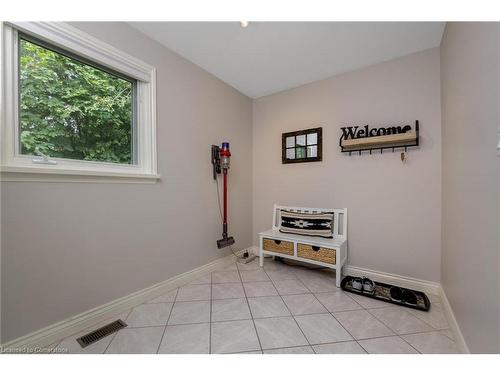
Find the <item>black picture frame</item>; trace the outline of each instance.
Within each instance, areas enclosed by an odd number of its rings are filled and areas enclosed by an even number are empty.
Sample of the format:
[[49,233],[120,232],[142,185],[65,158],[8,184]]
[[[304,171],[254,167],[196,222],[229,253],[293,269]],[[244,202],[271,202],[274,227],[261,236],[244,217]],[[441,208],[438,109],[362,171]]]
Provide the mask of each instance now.
[[[313,128],[292,132],[282,133],[282,164],[291,164],[309,162],[315,162],[322,161],[322,127]],[[308,135],[311,135],[316,133],[316,143],[309,143],[309,139]],[[298,136],[304,136],[305,141],[304,144],[299,144],[297,140]],[[287,138],[292,138],[293,136],[294,140],[293,147],[289,143],[287,146]],[[292,158],[287,157],[287,151],[290,153],[292,149],[294,157]],[[309,152],[313,153],[316,149],[316,156],[307,156]]]

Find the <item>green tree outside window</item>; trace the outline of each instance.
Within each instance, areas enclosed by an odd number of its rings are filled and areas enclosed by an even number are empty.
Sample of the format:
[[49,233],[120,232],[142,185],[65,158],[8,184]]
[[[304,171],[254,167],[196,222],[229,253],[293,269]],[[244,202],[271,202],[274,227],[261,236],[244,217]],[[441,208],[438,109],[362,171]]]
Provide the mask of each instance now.
[[24,39],[20,38],[19,90],[20,154],[33,155],[43,154],[51,157],[126,164],[133,164],[133,116],[134,82],[122,78]]

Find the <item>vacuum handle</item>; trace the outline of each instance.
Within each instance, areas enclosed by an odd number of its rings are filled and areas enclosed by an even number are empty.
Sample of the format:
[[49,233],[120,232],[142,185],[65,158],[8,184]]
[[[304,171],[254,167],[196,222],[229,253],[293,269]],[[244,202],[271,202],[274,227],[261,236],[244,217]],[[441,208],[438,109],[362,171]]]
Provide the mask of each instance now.
[[213,179],[216,180],[217,178],[217,174],[221,174],[220,155],[220,148],[216,145],[212,145],[211,149],[212,155],[212,159],[211,157],[213,168]]
[[227,223],[227,171],[225,168],[223,171],[223,206],[224,204],[223,211],[223,221],[226,225]]

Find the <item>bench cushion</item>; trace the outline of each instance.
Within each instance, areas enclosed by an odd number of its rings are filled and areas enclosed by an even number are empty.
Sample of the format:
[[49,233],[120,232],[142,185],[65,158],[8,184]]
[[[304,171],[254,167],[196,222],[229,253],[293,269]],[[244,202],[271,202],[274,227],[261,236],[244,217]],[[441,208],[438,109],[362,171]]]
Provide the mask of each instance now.
[[334,212],[308,213],[302,213],[281,209],[281,219],[279,229],[280,232],[300,235],[321,237],[326,238],[333,238],[333,224]]

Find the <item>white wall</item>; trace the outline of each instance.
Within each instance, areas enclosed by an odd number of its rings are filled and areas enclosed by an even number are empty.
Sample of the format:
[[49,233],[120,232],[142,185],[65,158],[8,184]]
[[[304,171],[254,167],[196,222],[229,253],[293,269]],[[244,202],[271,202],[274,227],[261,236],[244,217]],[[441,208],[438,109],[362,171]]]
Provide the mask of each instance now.
[[252,100],[124,23],[76,23],[81,29],[157,67],[157,107],[159,172],[162,176],[161,182],[151,185],[129,184],[27,183],[2,182],[1,201],[2,213],[2,343],[10,340],[205,264],[229,253],[228,249],[218,250],[215,243],[222,233],[210,160],[210,145],[226,140],[230,141],[233,154],[230,178],[230,230],[236,241],[235,250],[251,246],[251,152]]
[[[276,203],[300,206],[348,208],[349,264],[381,271],[440,282],[441,204],[441,133],[439,49],[436,48],[268,96],[254,101],[253,118],[253,221],[254,243],[258,232],[270,228],[272,219],[272,204]],[[380,126],[413,122],[420,119],[421,131],[421,146],[417,149],[409,149],[407,164],[402,164],[399,153],[351,155],[341,153],[338,144],[342,126],[361,125]],[[281,133],[317,126],[323,126],[323,162],[282,165],[281,160]]]
[[500,353],[500,242],[499,238],[500,232],[500,157],[496,156],[497,130],[500,126],[500,23],[447,23],[441,47],[442,119],[443,210],[442,223],[442,284],[470,350],[477,353]]

